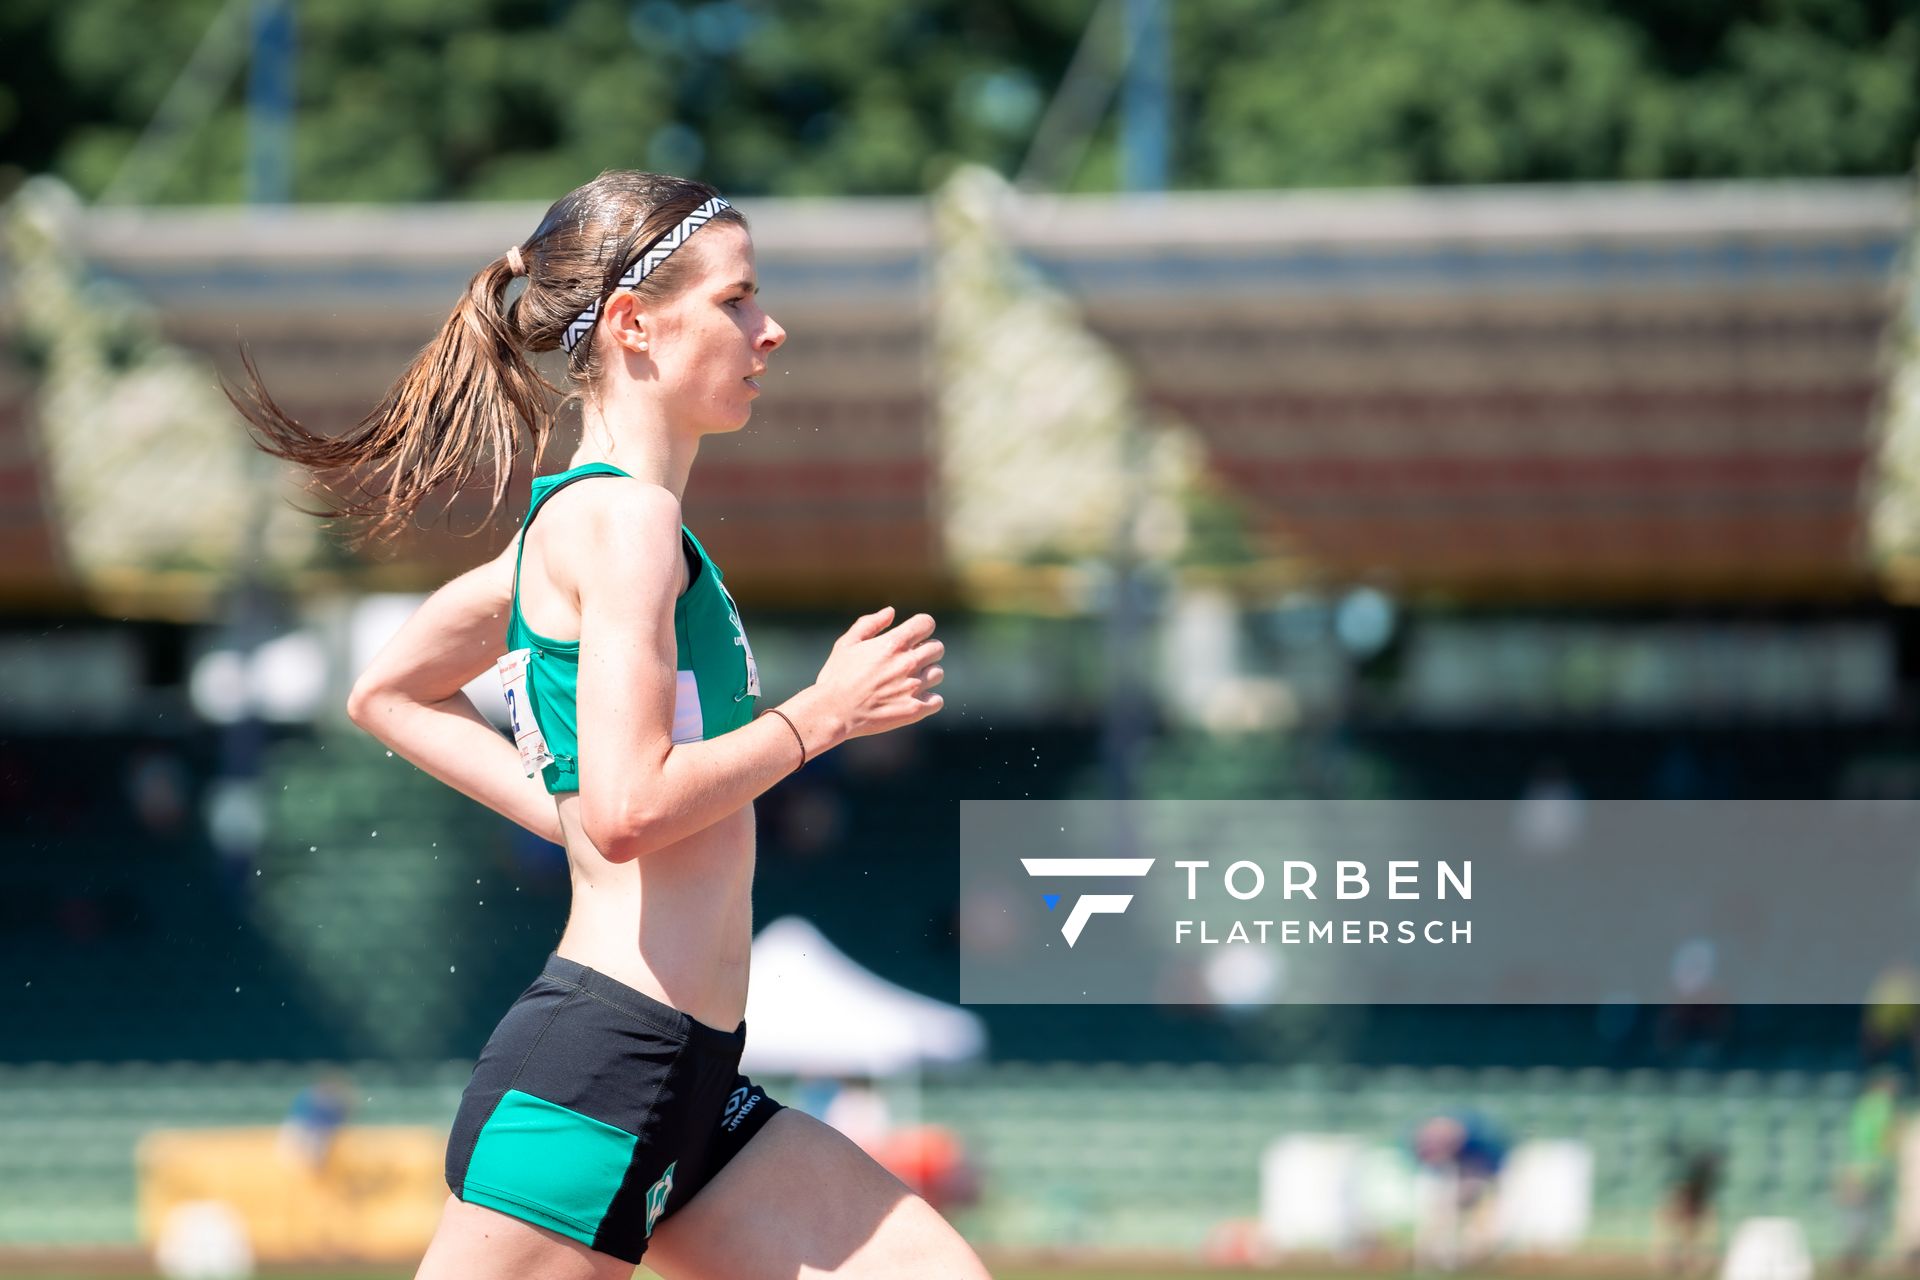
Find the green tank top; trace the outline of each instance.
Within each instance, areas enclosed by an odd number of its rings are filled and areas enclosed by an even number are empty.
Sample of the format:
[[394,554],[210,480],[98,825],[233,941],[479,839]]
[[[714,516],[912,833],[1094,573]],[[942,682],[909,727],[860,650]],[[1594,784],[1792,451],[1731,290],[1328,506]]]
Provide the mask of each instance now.
[[[721,573],[697,539],[682,526],[682,540],[699,561],[689,586],[676,600],[674,615],[677,661],[675,702],[671,738],[675,744],[718,737],[751,721],[760,689],[757,668],[735,603],[723,585]],[[508,683],[508,700],[515,733],[525,753],[527,729],[535,729],[551,759],[541,770],[548,793],[579,791],[577,698],[580,643],[541,636],[527,625],[521,613],[518,587],[526,531],[547,499],[574,482],[604,475],[629,475],[608,463],[591,463],[557,474],[534,478],[529,509],[522,526],[507,633],[509,658],[525,650],[524,684]]]

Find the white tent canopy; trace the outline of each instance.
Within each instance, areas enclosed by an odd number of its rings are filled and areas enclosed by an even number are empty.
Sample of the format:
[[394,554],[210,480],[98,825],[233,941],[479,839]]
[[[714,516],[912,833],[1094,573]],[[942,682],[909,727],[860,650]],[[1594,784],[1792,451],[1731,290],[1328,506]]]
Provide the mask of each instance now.
[[746,1014],[749,1033],[742,1066],[748,1072],[797,1075],[889,1077],[929,1064],[965,1062],[981,1056],[985,1046],[984,1024],[976,1015],[885,981],[852,961],[805,919],[789,915],[766,925],[752,944],[751,977]]

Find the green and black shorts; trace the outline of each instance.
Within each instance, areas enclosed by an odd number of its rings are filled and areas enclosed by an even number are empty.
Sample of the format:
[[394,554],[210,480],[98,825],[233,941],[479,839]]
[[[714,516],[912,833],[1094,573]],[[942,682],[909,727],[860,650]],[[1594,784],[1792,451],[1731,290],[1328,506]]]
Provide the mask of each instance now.
[[746,1024],[723,1033],[595,970],[555,955],[510,1009],[485,1046],[456,1116],[447,1153],[447,1183],[457,1197],[539,1225],[626,1261],[638,1263],[657,1222],[689,1201],[782,1106],[738,1071]]

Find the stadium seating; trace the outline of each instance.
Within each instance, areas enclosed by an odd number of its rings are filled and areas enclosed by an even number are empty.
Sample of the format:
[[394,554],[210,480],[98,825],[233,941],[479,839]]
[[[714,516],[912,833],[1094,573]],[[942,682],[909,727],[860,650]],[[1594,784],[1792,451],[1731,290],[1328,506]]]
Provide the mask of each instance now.
[[[477,811],[354,734],[301,732],[277,740],[267,757],[268,836],[253,863],[224,862],[196,823],[156,834],[118,788],[63,793],[59,741],[7,762],[19,784],[48,794],[27,826],[0,836],[0,960],[20,981],[1,984],[0,1246],[131,1241],[134,1142],[155,1126],[275,1122],[323,1062],[348,1062],[363,1120],[444,1125],[491,1021],[555,940],[565,910],[565,874],[553,851]],[[986,1007],[995,1065],[926,1083],[920,1113],[961,1133],[984,1171],[985,1199],[966,1213],[967,1228],[990,1243],[1196,1246],[1219,1220],[1254,1214],[1258,1152],[1282,1132],[1349,1132],[1404,1150],[1412,1126],[1438,1109],[1471,1105],[1515,1137],[1572,1137],[1596,1155],[1595,1241],[1636,1247],[1647,1239],[1677,1136],[1711,1135],[1728,1153],[1722,1217],[1781,1212],[1800,1218],[1822,1254],[1838,1240],[1831,1188],[1856,1077],[1858,1009],[1745,1009],[1711,1070],[1664,1060],[1642,1010],[1608,1031],[1593,1008],[1280,1009],[1245,1018],[1200,1009]],[[858,961],[901,983],[951,997],[954,801],[978,795],[1097,792],[1095,738],[1085,730],[923,734],[916,768],[892,772],[854,753],[826,758],[762,808],[758,915],[808,914]],[[1209,754],[1238,773],[1153,764],[1147,779],[1169,793],[1229,794],[1371,780],[1397,794],[1449,794],[1458,740],[1380,729],[1312,748],[1277,742]],[[1633,794],[1639,742],[1625,732],[1581,735],[1493,734],[1473,753],[1482,787],[1507,795],[1546,749],[1603,794]],[[120,778],[157,749],[179,753],[198,799],[218,760],[217,741],[88,737],[83,746],[99,777]],[[1808,773],[1823,752],[1836,789],[1844,760],[1888,745],[1837,731],[1775,745],[1776,762],[1741,756],[1753,787]],[[1701,758],[1739,757],[1740,745],[1698,734]],[[807,824],[832,821],[831,843],[810,848]],[[1343,751],[1366,757],[1361,768],[1328,762]],[[58,974],[35,967],[57,952]]]
[[[1404,1153],[1413,1127],[1428,1115],[1465,1106],[1483,1115],[1511,1138],[1576,1138],[1593,1148],[1596,1164],[1593,1245],[1614,1250],[1644,1247],[1670,1171],[1667,1143],[1677,1136],[1711,1134],[1727,1154],[1723,1218],[1778,1214],[1800,1219],[1819,1253],[1833,1248],[1840,1234],[1830,1191],[1857,1076],[1794,1072],[1720,1077],[1645,1072],[1294,1068],[1048,1063],[989,1066],[929,1079],[898,1105],[960,1134],[983,1175],[984,1199],[962,1215],[966,1229],[985,1242],[1026,1247],[1076,1243],[1195,1249],[1218,1222],[1256,1214],[1258,1155],[1272,1138],[1290,1132],[1351,1132]],[[141,1134],[157,1127],[277,1123],[301,1088],[337,1071],[352,1083],[355,1122],[447,1125],[465,1081],[467,1065],[263,1063],[0,1066],[0,1247],[133,1241],[133,1149]]]

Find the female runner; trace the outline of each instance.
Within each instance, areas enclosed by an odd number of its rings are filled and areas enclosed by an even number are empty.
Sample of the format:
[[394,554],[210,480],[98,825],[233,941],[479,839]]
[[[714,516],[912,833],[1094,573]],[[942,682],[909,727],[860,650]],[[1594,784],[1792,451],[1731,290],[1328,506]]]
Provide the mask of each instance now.
[[[532,236],[480,271],[439,334],[363,422],[337,437],[319,437],[280,411],[254,374],[245,412],[263,449],[311,469],[335,494],[334,513],[368,517],[376,535],[403,525],[430,494],[483,480],[499,508],[524,426],[538,460],[553,425],[553,390],[529,363],[533,354],[562,348],[583,431],[569,470],[538,478],[521,533],[502,554],[433,593],[359,678],[348,705],[352,720],[433,776],[567,849],[574,896],[566,929],[541,975],[510,1009],[483,1051],[455,1122],[446,1161],[451,1196],[417,1275],[425,1279],[626,1277],[641,1257],[667,1278],[985,1277],[980,1262],[940,1215],[833,1130],[776,1102],[738,1072],[748,980],[755,798],[803,763],[850,738],[907,726],[939,710],[942,647],[926,614],[895,623],[889,607],[859,619],[835,643],[814,685],[758,716],[759,684],[746,635],[716,567],[681,522],[681,501],[702,437],[741,428],[784,331],[758,304],[753,246],[744,219],[704,184],[660,175],[612,171],[557,201]],[[517,742],[496,734],[461,692],[464,684],[498,665],[507,684]],[[522,275],[526,289],[507,306],[508,283]]]

